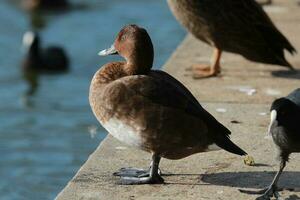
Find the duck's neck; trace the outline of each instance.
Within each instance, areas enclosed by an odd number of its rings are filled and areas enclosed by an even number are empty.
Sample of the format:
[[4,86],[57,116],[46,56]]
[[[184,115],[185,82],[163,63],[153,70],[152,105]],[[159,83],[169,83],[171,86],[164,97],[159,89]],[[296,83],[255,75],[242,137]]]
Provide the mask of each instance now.
[[126,74],[131,75],[144,75],[148,74],[152,67],[153,63],[153,57],[142,57],[142,59],[134,59],[136,58],[127,59],[126,63],[124,64],[123,68]]
[[126,76],[139,75],[145,75],[149,73],[151,69],[152,65],[152,60],[151,63],[146,61],[148,60],[146,59],[138,62],[134,60],[130,60],[125,62],[115,62],[107,64],[100,69],[94,76],[92,83],[96,85],[101,86],[108,84],[118,79],[122,78]]

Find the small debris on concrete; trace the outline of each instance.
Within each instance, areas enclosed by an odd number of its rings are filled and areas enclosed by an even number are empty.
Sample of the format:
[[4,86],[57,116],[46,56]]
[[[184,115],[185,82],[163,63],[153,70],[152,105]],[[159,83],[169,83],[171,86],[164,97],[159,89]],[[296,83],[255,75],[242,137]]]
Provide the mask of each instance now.
[[223,194],[225,192],[223,191],[217,191],[218,194]]
[[124,150],[128,148],[123,146],[122,146],[118,146],[114,148],[118,150]]
[[250,86],[235,86],[231,87],[228,88],[235,90],[236,90],[243,93],[248,94],[246,95],[251,96],[253,95],[257,92],[256,89]]
[[255,94],[256,93],[256,89],[250,89],[246,91],[242,91],[240,92],[244,92],[248,95],[251,96]]
[[267,95],[272,96],[280,96],[281,95],[281,91],[269,88],[267,89],[265,90],[267,91],[265,91]]
[[255,165],[255,161],[253,157],[249,155],[245,156],[244,160],[244,164],[250,166],[254,166]]
[[268,114],[266,112],[262,112],[258,114],[261,116],[264,116]]
[[220,113],[226,113],[227,111],[227,109],[223,108],[217,108],[216,111]]
[[232,120],[231,123],[236,124],[241,124],[242,122],[236,120]]

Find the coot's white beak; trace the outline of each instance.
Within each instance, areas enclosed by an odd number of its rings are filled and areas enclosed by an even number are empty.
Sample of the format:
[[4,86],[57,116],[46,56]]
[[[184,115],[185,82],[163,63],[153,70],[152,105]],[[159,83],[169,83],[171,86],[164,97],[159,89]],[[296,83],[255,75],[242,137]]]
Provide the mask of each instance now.
[[271,112],[270,119],[270,124],[268,128],[268,134],[271,135],[271,132],[273,127],[278,125],[278,123],[276,119],[277,119],[277,112],[276,110],[272,110]]
[[29,31],[25,33],[23,37],[22,48],[21,47],[22,51],[27,52],[30,48],[32,45],[34,41],[36,36],[35,36],[33,32]]

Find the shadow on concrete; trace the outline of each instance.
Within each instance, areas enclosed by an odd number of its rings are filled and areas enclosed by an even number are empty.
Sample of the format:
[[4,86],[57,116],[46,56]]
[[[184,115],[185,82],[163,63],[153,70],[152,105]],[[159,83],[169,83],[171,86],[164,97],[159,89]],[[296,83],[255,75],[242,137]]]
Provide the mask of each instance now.
[[300,197],[296,195],[292,195],[290,196],[286,199],[284,200],[299,200],[300,198]]
[[[276,172],[223,172],[225,173],[203,174],[201,180],[202,182],[207,183],[214,185],[226,186],[244,188],[261,189],[269,185],[275,176]],[[283,187],[285,190],[298,191],[300,187],[300,172],[295,172],[285,171],[280,178],[279,187]]]
[[300,69],[299,71],[298,69],[294,71],[284,70],[274,71],[270,73],[275,77],[283,78],[292,79],[300,79]]
[[256,163],[252,166],[255,167],[271,167],[271,165],[267,164],[260,163]]

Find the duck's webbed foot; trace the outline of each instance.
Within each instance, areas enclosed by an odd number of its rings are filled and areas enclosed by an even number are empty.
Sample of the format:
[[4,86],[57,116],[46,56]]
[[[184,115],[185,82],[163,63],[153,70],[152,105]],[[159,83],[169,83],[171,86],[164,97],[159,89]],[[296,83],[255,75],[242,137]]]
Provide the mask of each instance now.
[[204,78],[214,77],[221,73],[221,69],[220,64],[221,55],[222,51],[220,49],[216,48],[215,49],[212,57],[212,61],[211,65],[208,65],[196,64],[192,66],[193,78],[197,79]]
[[219,69],[211,68],[210,66],[206,67],[199,67],[202,65],[198,65],[198,66],[197,68],[195,64],[192,71],[193,74],[193,78],[196,79],[208,78],[218,76],[220,74],[220,70]]
[[220,67],[215,67],[217,68],[212,67],[209,65],[198,64],[194,64],[191,69],[192,71],[193,78],[197,79],[213,77],[218,75],[219,73],[220,75]]
[[120,176],[120,178],[121,178],[119,183],[123,185],[127,185],[144,184],[159,184],[164,183],[164,179],[160,176],[160,171],[158,167],[160,161],[160,157],[155,155],[152,156],[152,160],[150,168],[147,170],[135,168],[122,168],[117,172],[116,172],[112,175],[116,176]]
[[[134,177],[138,178],[145,177],[149,176],[150,174],[151,167],[148,168],[150,169],[144,169],[129,167],[127,168],[123,168],[119,169],[119,171],[113,173],[114,176],[127,177]],[[158,174],[161,175],[161,171],[162,170],[158,169]]]
[[160,175],[156,174],[158,175],[150,176],[151,175],[144,177],[131,177],[125,176],[120,178],[119,184],[124,185],[130,185],[147,184],[160,184],[164,183],[164,180]]
[[150,169],[146,170],[144,169],[134,168],[128,167],[130,168],[122,168],[117,172],[113,173],[114,176],[127,177],[137,177],[135,178],[145,177],[149,176],[150,172]]
[[188,67],[187,71],[190,71],[194,72],[199,71],[210,71],[211,67],[210,65],[206,64],[193,64],[189,69]]

